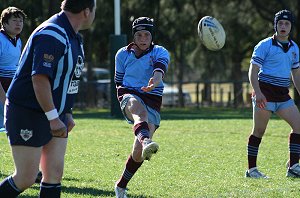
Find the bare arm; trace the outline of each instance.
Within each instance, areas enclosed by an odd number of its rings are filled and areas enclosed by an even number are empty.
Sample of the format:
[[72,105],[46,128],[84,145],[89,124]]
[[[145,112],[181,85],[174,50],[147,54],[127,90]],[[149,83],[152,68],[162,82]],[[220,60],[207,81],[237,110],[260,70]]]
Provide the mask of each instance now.
[[293,69],[292,72],[292,78],[294,85],[300,95],[300,68],[296,69]]
[[152,91],[155,87],[159,85],[162,80],[162,73],[157,71],[155,71],[153,77],[151,78],[150,79],[148,83],[148,86],[145,86],[141,88],[143,91],[148,92]]
[[4,104],[6,99],[6,95],[4,90],[0,82],[0,101],[3,105]]
[[259,66],[255,64],[250,64],[249,72],[248,75],[250,83],[255,93],[256,101],[257,106],[261,108],[264,108],[266,105],[267,100],[261,91],[260,87],[259,86],[258,78]]
[[[53,101],[51,90],[51,86],[48,78],[46,75],[36,74],[38,75],[33,75],[32,78],[33,86],[34,90],[37,100],[39,103],[44,112],[48,112],[54,109],[55,109],[55,107]],[[55,131],[66,127],[64,123],[59,118],[57,118],[54,119],[49,121],[51,130]]]

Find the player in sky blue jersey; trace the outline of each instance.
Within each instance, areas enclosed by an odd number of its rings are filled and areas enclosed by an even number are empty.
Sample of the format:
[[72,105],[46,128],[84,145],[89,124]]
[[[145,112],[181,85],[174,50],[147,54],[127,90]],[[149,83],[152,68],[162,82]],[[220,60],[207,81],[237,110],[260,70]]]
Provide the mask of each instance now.
[[275,14],[274,23],[275,34],[271,37],[265,39],[261,41],[255,46],[250,63],[249,74],[250,83],[254,90],[252,95],[253,105],[253,128],[248,140],[247,153],[248,151],[248,169],[244,176],[254,178],[269,178],[257,169],[257,157],[260,143],[265,132],[267,125],[272,113],[275,113],[289,124],[291,128],[291,132],[289,136],[289,165],[286,176],[291,177],[300,177],[299,155],[300,153],[300,114],[296,105],[289,95],[290,77],[292,76],[293,83],[300,94],[300,80],[299,57],[299,49],[296,43],[289,38],[294,22],[293,14],[287,10],[282,10]]
[[121,198],[126,197],[126,186],[135,173],[142,164],[144,160],[150,160],[152,154],[156,153],[159,147],[157,143],[152,140],[152,136],[160,124],[160,109],[162,102],[162,97],[164,86],[162,80],[167,70],[170,59],[168,51],[164,47],[153,44],[154,25],[153,20],[147,17],[141,17],[134,20],[132,27],[133,42],[127,46],[120,49],[117,53],[115,59],[115,81],[117,89],[117,94],[121,109],[126,120],[133,125],[133,132],[135,136],[132,152],[127,159],[124,171],[121,177],[116,183],[115,187],[116,197]]
[[34,183],[40,164],[43,174],[39,197],[43,198],[47,197],[56,198],[60,197],[61,191],[61,185],[68,134],[75,125],[71,111],[75,95],[78,91],[78,86],[79,80],[84,64],[84,57],[82,39],[78,31],[86,29],[90,27],[95,17],[96,4],[96,0],[63,0],[61,6],[62,11],[41,24],[31,35],[22,53],[19,63],[19,67],[15,75],[7,93],[5,123],[8,137],[11,147],[15,164],[15,171],[12,175],[7,177],[0,185],[0,197],[6,198],[15,197]]
[[20,34],[23,28],[24,21],[27,15],[20,9],[15,7],[8,7],[2,11],[0,21],[1,26],[0,33],[0,131],[5,130],[3,124],[3,108],[6,97],[5,94],[6,93],[14,75],[17,69],[18,62],[21,54],[22,48],[22,42],[20,38]]
[[[6,97],[5,95],[17,69],[20,56],[21,56],[22,46],[22,42],[20,36],[20,34],[23,28],[24,21],[27,16],[21,9],[14,7],[8,7],[2,11],[0,21],[1,25],[0,36],[0,92],[0,132],[5,130],[4,125],[3,127],[4,110],[3,108]],[[36,182],[39,183],[43,174],[39,171]]]

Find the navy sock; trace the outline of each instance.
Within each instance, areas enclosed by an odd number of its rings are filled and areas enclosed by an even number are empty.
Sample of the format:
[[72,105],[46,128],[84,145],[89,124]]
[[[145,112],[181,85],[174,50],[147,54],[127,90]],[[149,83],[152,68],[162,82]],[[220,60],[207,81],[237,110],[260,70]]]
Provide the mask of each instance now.
[[42,182],[40,188],[40,193],[39,198],[60,198],[61,190],[61,184],[59,183],[55,184],[51,184]]
[[289,137],[289,144],[290,160],[290,167],[297,163],[299,163],[300,146],[300,134],[292,133],[291,133]]
[[19,189],[18,189],[13,180],[12,176],[10,176],[8,177],[1,182],[0,187],[0,197],[3,198],[14,198],[16,197],[21,193],[23,192]]
[[251,135],[248,140],[247,150],[248,158],[248,168],[250,169],[257,166],[256,164],[257,160],[257,158],[259,147],[260,144],[262,139],[254,136],[255,135]]

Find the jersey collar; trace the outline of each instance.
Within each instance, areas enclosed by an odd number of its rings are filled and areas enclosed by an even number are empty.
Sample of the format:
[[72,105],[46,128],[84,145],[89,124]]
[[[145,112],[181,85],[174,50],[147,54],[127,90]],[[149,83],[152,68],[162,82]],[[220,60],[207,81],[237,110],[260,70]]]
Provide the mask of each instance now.
[[[145,55],[152,51],[153,47],[154,49],[154,44],[152,43],[148,49],[143,52],[140,56],[136,56],[136,58],[140,58]],[[130,51],[134,53],[134,51],[132,47],[137,44],[133,43],[135,42],[131,42],[126,48],[127,51]]]
[[69,32],[70,36],[74,38],[78,36],[77,35],[70,23],[66,15],[62,10],[58,15],[61,19],[63,24],[67,24],[66,25],[64,28]]
[[20,38],[20,34],[16,35],[16,37],[14,38],[10,37],[4,29],[1,29],[0,32],[5,35],[12,44],[16,47],[18,39]]

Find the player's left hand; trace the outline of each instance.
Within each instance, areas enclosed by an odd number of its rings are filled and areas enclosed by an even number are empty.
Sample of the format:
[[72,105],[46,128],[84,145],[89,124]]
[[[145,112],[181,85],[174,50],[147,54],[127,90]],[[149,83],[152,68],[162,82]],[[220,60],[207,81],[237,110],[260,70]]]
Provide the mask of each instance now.
[[66,127],[63,127],[58,129],[52,130],[51,129],[51,133],[53,137],[58,137],[63,138],[67,137],[67,131]]
[[155,87],[153,78],[150,78],[149,83],[148,81],[148,86],[144,86],[140,88],[145,92],[149,92],[152,91]]
[[61,121],[59,117],[58,117],[54,119],[49,121],[50,123],[50,131],[53,137],[58,137],[63,138],[67,137],[68,133],[67,135],[67,128],[65,124]]
[[67,121],[67,129],[69,133],[73,128],[75,125],[75,123],[73,117],[71,113],[67,113],[66,115]]

